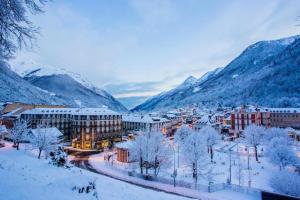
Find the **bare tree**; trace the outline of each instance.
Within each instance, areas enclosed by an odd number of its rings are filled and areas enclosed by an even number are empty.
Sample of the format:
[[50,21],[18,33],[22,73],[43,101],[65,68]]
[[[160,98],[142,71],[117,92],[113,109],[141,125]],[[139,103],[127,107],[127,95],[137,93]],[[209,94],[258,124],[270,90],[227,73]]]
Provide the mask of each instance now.
[[28,131],[28,122],[23,120],[17,120],[14,124],[13,128],[10,131],[10,137],[12,140],[17,149],[18,150],[19,150],[19,146],[20,142],[24,141],[27,137]]
[[38,30],[32,23],[28,18],[28,13],[37,14],[42,12],[41,6],[47,1],[45,0],[1,0],[0,3],[0,58],[7,59],[13,56],[17,49],[21,48],[25,46],[31,45],[33,41]]

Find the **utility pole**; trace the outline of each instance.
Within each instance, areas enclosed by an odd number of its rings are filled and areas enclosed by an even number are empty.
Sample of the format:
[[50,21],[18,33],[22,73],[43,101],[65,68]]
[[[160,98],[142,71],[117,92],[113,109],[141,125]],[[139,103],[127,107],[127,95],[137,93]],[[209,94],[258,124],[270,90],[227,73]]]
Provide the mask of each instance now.
[[230,161],[229,168],[229,182],[231,185],[231,173],[232,169],[230,168],[232,168],[231,164],[232,166],[231,161],[231,151],[233,150],[229,149],[229,163]]
[[177,154],[177,166],[179,169],[179,151],[180,153],[179,148],[179,143],[178,146],[177,151],[178,149]]
[[248,161],[248,185],[249,189],[251,186],[251,179],[250,164],[250,160],[249,151],[249,147],[247,147]]

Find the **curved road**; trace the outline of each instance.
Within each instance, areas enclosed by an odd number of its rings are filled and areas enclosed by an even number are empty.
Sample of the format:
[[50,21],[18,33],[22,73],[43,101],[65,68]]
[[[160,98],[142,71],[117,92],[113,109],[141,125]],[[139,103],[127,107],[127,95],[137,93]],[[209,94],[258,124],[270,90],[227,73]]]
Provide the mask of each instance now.
[[77,167],[105,176],[121,181],[129,183],[143,188],[150,189],[156,191],[163,192],[179,196],[188,198],[195,199],[193,197],[181,194],[163,189],[160,189],[155,187],[143,185],[132,181],[126,180],[109,175],[110,174],[103,173],[95,169],[89,162],[89,156],[100,152],[77,152],[73,151],[75,152],[69,152],[69,155],[71,155],[75,157],[69,162],[72,164]]

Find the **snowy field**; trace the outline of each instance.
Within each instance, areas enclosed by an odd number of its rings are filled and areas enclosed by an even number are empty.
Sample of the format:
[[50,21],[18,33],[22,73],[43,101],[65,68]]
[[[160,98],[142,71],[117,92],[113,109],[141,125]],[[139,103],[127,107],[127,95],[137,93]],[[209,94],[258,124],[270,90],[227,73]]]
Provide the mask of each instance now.
[[[230,159],[228,149],[232,146],[231,161],[231,184],[238,185],[247,188],[250,180],[251,188],[274,192],[273,188],[270,185],[270,180],[273,174],[279,172],[279,167],[274,165],[270,162],[268,157],[264,156],[263,148],[264,151],[266,147],[260,146],[258,148],[259,158],[259,162],[256,161],[253,153],[253,149],[250,149],[249,164],[249,171],[248,168],[248,160],[247,151],[244,150],[244,145],[240,144],[236,145],[232,142],[222,142],[215,147],[213,170],[213,184],[219,184],[226,183],[229,178]],[[114,170],[121,173],[126,174],[126,171],[132,171],[139,172],[138,162],[127,164],[129,163],[121,163],[116,160],[116,154],[114,157],[113,167],[111,164],[104,160],[105,153],[102,153],[91,156],[89,160],[93,167],[100,170]],[[180,162],[178,168],[178,156],[176,153],[175,159],[176,157],[175,167],[178,173],[176,181],[184,181],[182,182],[193,184],[194,180],[192,177],[192,172],[190,167],[186,164],[182,155],[179,158]],[[168,179],[172,182],[173,164],[171,163],[165,168],[161,168],[158,176],[159,178]],[[199,178],[198,182],[202,187],[208,186],[208,180],[205,178]],[[149,170],[149,174],[153,174],[153,171]]]
[[[108,199],[113,200],[125,199],[132,200],[155,199],[156,200],[184,200],[191,199],[143,188],[110,178],[73,167],[69,169],[59,168],[48,163],[48,161],[43,158],[39,160],[35,152],[24,150],[24,146],[21,146],[21,150],[18,151],[10,146],[12,145],[7,142],[6,147],[0,149],[0,197],[5,197],[6,200],[15,200],[20,199],[29,200],[38,200],[42,199],[46,200],[55,199],[73,200],[78,199],[97,199],[93,194],[96,192],[99,199],[104,200]],[[226,190],[214,193],[198,193],[199,199],[243,199],[250,200],[259,199],[253,196],[231,191]],[[80,188],[88,186],[88,183],[95,180],[96,190],[91,191],[89,194],[83,193],[79,194],[77,190],[73,190],[74,187]],[[190,191],[187,190],[182,193],[187,193]]]
[[88,194],[84,193],[79,194],[77,190],[72,190],[73,186],[82,187],[87,186],[89,181],[96,180],[96,189],[99,199],[104,200],[118,200],[122,199],[135,200],[152,199],[165,200],[175,200],[173,199],[184,200],[188,198],[185,198],[165,193],[147,189],[132,185],[116,180],[73,167],[70,169],[59,168],[51,165],[44,159],[38,160],[36,156],[31,152],[23,150],[18,151],[10,147],[12,145],[8,145],[0,150],[0,199],[11,200],[41,200],[39,199],[48,200],[53,199],[57,200],[61,199],[66,200],[86,199],[88,200],[96,199],[92,194],[94,193],[92,192]]

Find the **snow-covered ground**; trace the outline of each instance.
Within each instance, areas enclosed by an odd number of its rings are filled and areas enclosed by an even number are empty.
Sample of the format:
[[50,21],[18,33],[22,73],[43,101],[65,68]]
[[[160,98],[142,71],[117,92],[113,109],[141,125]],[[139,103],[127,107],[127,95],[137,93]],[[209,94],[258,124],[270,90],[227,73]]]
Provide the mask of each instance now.
[[[279,173],[279,167],[271,164],[268,157],[264,156],[265,147],[262,146],[258,147],[259,158],[259,162],[256,162],[253,149],[249,148],[249,166],[250,170],[248,170],[248,159],[247,152],[243,144],[236,144],[232,142],[222,142],[215,147],[213,170],[213,184],[221,184],[226,183],[229,178],[229,169],[230,157],[228,149],[232,147],[231,160],[231,183],[235,185],[239,185],[245,188],[248,187],[250,177],[251,188],[257,189],[259,190],[274,191],[270,184],[270,180],[273,174]],[[102,171],[106,171],[112,173],[117,173],[126,174],[127,171],[133,171],[139,172],[138,163],[121,163],[114,160],[113,166],[104,160],[105,152],[100,154],[96,154],[90,157],[89,162],[95,168]],[[177,155],[176,156],[176,167],[178,174],[176,180],[191,184],[195,183],[192,177],[192,172],[189,166],[186,165],[182,154],[180,157],[180,163],[178,168]],[[173,164],[172,164],[165,168],[161,168],[158,176],[159,178],[168,179],[172,182]],[[204,187],[208,185],[208,181],[204,178],[199,178],[198,183]],[[152,173],[150,169],[150,174]]]
[[[135,171],[138,172],[138,170],[136,167],[129,164],[119,162],[114,159],[113,164],[108,162],[104,160],[105,153],[101,153],[99,154],[95,154],[90,157],[89,162],[95,169],[102,173],[104,173],[115,177],[121,179],[128,181],[133,182],[147,186],[166,189],[188,195],[190,196],[199,197],[199,196],[211,199],[229,199],[227,200],[236,199],[260,199],[260,197],[253,193],[248,193],[238,192],[227,189],[222,190],[211,193],[206,192],[198,190],[179,187],[178,186],[175,188],[170,184],[166,184],[154,181],[146,181],[140,178],[136,177],[128,176],[127,171],[132,171],[135,167]],[[193,179],[186,174],[188,170],[187,167],[181,167],[178,171],[179,176],[177,181],[181,180],[189,183],[193,183]],[[160,178],[170,179],[170,182],[172,183],[171,173],[171,169],[166,169],[161,171],[159,175]]]
[[188,198],[181,197],[136,186],[120,181],[96,174],[74,167],[69,169],[59,168],[51,165],[44,159],[39,160],[32,152],[23,150],[18,151],[12,148],[10,144],[5,147],[0,149],[0,199],[13,200],[30,200],[50,200],[54,199],[57,200],[61,199],[65,200],[88,199],[96,199],[91,193],[87,194],[83,193],[81,194],[71,189],[75,186],[80,187],[87,186],[89,181],[95,180],[97,193],[100,200],[113,200],[126,199],[130,200],[157,199],[175,200],[173,199],[183,200]]

